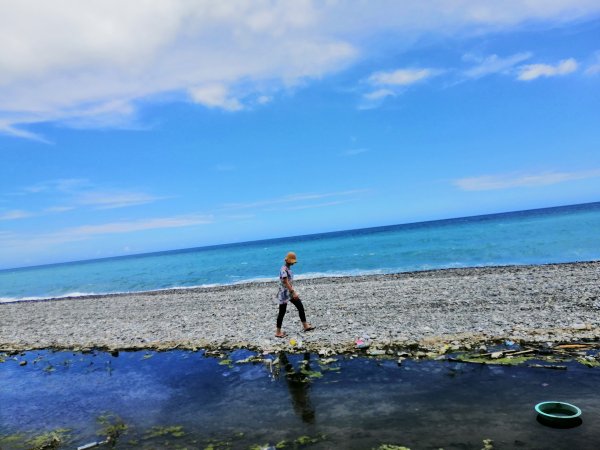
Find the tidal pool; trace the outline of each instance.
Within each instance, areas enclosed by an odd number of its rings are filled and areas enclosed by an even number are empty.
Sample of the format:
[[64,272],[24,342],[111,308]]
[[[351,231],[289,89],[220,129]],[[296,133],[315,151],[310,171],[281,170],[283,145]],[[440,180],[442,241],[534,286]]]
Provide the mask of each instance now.
[[[236,362],[254,356],[252,352],[239,350],[220,358],[208,356],[203,352],[172,351],[166,352],[123,352],[113,355],[103,352],[85,353],[34,351],[15,356],[0,355],[0,409],[0,450],[35,448],[49,439],[57,448],[72,449],[109,438],[110,442],[98,448],[141,449],[255,449],[267,447],[321,449],[376,449],[385,444],[403,446],[413,449],[483,449],[485,440],[493,440],[493,449],[600,449],[600,369],[587,367],[576,362],[566,363],[567,371],[519,366],[478,365],[458,362],[404,360],[400,366],[393,360],[358,357],[337,357],[326,364],[315,354],[293,355],[282,353],[264,357],[278,362]],[[576,404],[583,412],[580,426],[568,428],[551,428],[535,420],[534,404],[551,399]]]

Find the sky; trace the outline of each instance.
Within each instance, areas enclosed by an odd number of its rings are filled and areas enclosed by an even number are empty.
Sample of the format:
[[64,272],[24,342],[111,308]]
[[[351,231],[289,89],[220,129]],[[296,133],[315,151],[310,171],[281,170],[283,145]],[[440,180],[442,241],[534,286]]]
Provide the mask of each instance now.
[[477,0],[383,1],[159,1],[0,0],[0,269],[359,228],[600,201],[600,3],[596,0],[481,1]]

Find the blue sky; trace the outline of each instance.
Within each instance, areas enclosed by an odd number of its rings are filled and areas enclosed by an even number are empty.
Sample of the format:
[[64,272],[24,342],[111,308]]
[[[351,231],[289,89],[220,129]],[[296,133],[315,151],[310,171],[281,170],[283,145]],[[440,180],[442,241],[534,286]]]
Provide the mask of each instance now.
[[147,1],[124,7],[119,2],[0,2],[0,268],[5,268],[480,214],[600,201],[600,4],[594,1],[458,2],[439,0],[428,2],[169,2]]

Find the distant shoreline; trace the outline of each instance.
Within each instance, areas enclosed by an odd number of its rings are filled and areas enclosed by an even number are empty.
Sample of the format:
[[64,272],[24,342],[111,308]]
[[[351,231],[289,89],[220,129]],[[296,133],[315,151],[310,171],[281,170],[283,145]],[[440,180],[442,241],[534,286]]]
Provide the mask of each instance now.
[[[434,350],[445,345],[468,348],[480,343],[508,339],[517,342],[567,342],[575,339],[600,340],[600,261],[516,266],[489,266],[473,268],[442,269],[381,275],[300,279],[295,282],[304,303],[308,318],[318,329],[310,333],[301,333],[296,309],[290,305],[283,325],[289,336],[302,340],[304,349],[337,353],[352,351],[356,337],[369,334],[372,348],[421,348]],[[289,349],[289,341],[273,337],[277,305],[275,298],[277,281],[265,281],[209,287],[174,289],[127,294],[112,294],[1,303],[0,350],[63,349],[77,350],[90,349],[124,350],[145,349],[221,349],[246,348],[261,351]]]

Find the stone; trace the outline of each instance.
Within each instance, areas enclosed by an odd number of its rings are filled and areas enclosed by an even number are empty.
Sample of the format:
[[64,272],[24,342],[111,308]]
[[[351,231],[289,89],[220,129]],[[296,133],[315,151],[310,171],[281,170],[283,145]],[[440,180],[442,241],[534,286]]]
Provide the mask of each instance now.
[[386,352],[385,350],[377,349],[371,349],[367,351],[367,354],[370,356],[381,356],[386,354]]

